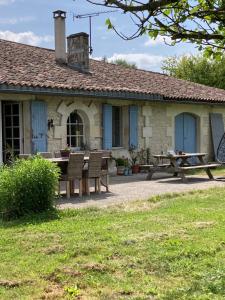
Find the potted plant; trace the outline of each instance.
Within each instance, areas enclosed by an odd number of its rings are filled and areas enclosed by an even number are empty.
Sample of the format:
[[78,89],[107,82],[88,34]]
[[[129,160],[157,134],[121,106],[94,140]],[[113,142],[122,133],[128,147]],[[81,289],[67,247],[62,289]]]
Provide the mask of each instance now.
[[71,152],[71,150],[69,146],[67,145],[65,148],[60,150],[61,157],[67,158],[68,156],[69,158],[69,156]]
[[117,158],[116,161],[117,171],[117,175],[124,175],[125,167],[125,160],[122,158]]
[[129,150],[131,160],[132,172],[134,174],[135,174],[139,173],[140,169],[140,166],[138,162],[139,154],[139,153],[140,152],[136,151],[136,147],[132,146],[131,146]]

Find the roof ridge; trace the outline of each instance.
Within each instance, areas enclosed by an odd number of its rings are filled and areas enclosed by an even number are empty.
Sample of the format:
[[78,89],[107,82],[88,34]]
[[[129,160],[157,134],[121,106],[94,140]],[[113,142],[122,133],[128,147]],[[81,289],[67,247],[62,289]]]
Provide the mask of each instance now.
[[12,41],[0,38],[0,43],[1,41],[5,42],[19,45],[30,47],[40,49],[47,50],[53,52],[55,52],[55,50],[53,49],[43,47],[32,45],[19,42]]
[[[168,77],[173,77],[166,74],[155,71],[147,70],[139,68],[130,68],[131,69],[137,71],[139,71],[147,73],[153,73],[159,75],[167,76]],[[94,59],[95,58],[89,58],[92,60],[99,62],[108,64],[113,65],[117,66],[115,67],[124,68],[128,68],[130,67],[124,67],[126,66],[119,65],[113,62],[106,61]]]

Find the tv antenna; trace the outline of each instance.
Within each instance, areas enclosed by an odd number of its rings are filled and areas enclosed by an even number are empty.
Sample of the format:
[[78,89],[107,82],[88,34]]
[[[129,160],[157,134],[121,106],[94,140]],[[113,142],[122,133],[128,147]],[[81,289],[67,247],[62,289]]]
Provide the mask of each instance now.
[[109,11],[104,11],[92,13],[82,14],[77,15],[73,14],[73,22],[76,19],[84,19],[88,18],[89,20],[89,53],[91,56],[93,52],[92,41],[92,19],[93,17],[97,17],[101,15],[102,14],[113,13],[118,11],[116,10],[111,10]]

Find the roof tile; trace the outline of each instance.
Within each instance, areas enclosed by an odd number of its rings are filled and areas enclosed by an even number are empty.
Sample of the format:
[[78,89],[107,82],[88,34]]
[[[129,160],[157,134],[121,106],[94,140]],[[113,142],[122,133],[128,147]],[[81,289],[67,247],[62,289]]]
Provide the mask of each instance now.
[[111,92],[115,91],[124,92],[148,94],[157,94],[162,96],[167,99],[173,99],[197,101],[225,102],[225,90],[214,88],[187,81],[174,78],[163,74],[141,70],[127,68],[113,64],[103,62],[90,59],[90,74],[85,74],[77,71],[65,65],[57,64],[55,60],[55,54],[53,50],[31,46],[3,40],[0,40],[0,84],[14,85],[36,87],[74,89],[92,91],[102,91]]

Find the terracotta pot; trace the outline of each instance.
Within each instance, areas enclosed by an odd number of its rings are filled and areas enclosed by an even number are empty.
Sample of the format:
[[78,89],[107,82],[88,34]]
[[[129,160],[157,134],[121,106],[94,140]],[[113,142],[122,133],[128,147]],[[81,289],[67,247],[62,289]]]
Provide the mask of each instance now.
[[69,157],[70,153],[70,150],[60,150],[61,157],[67,157],[65,158]]
[[132,168],[132,173],[135,174],[139,173],[140,169],[140,166],[138,165],[133,165]]

